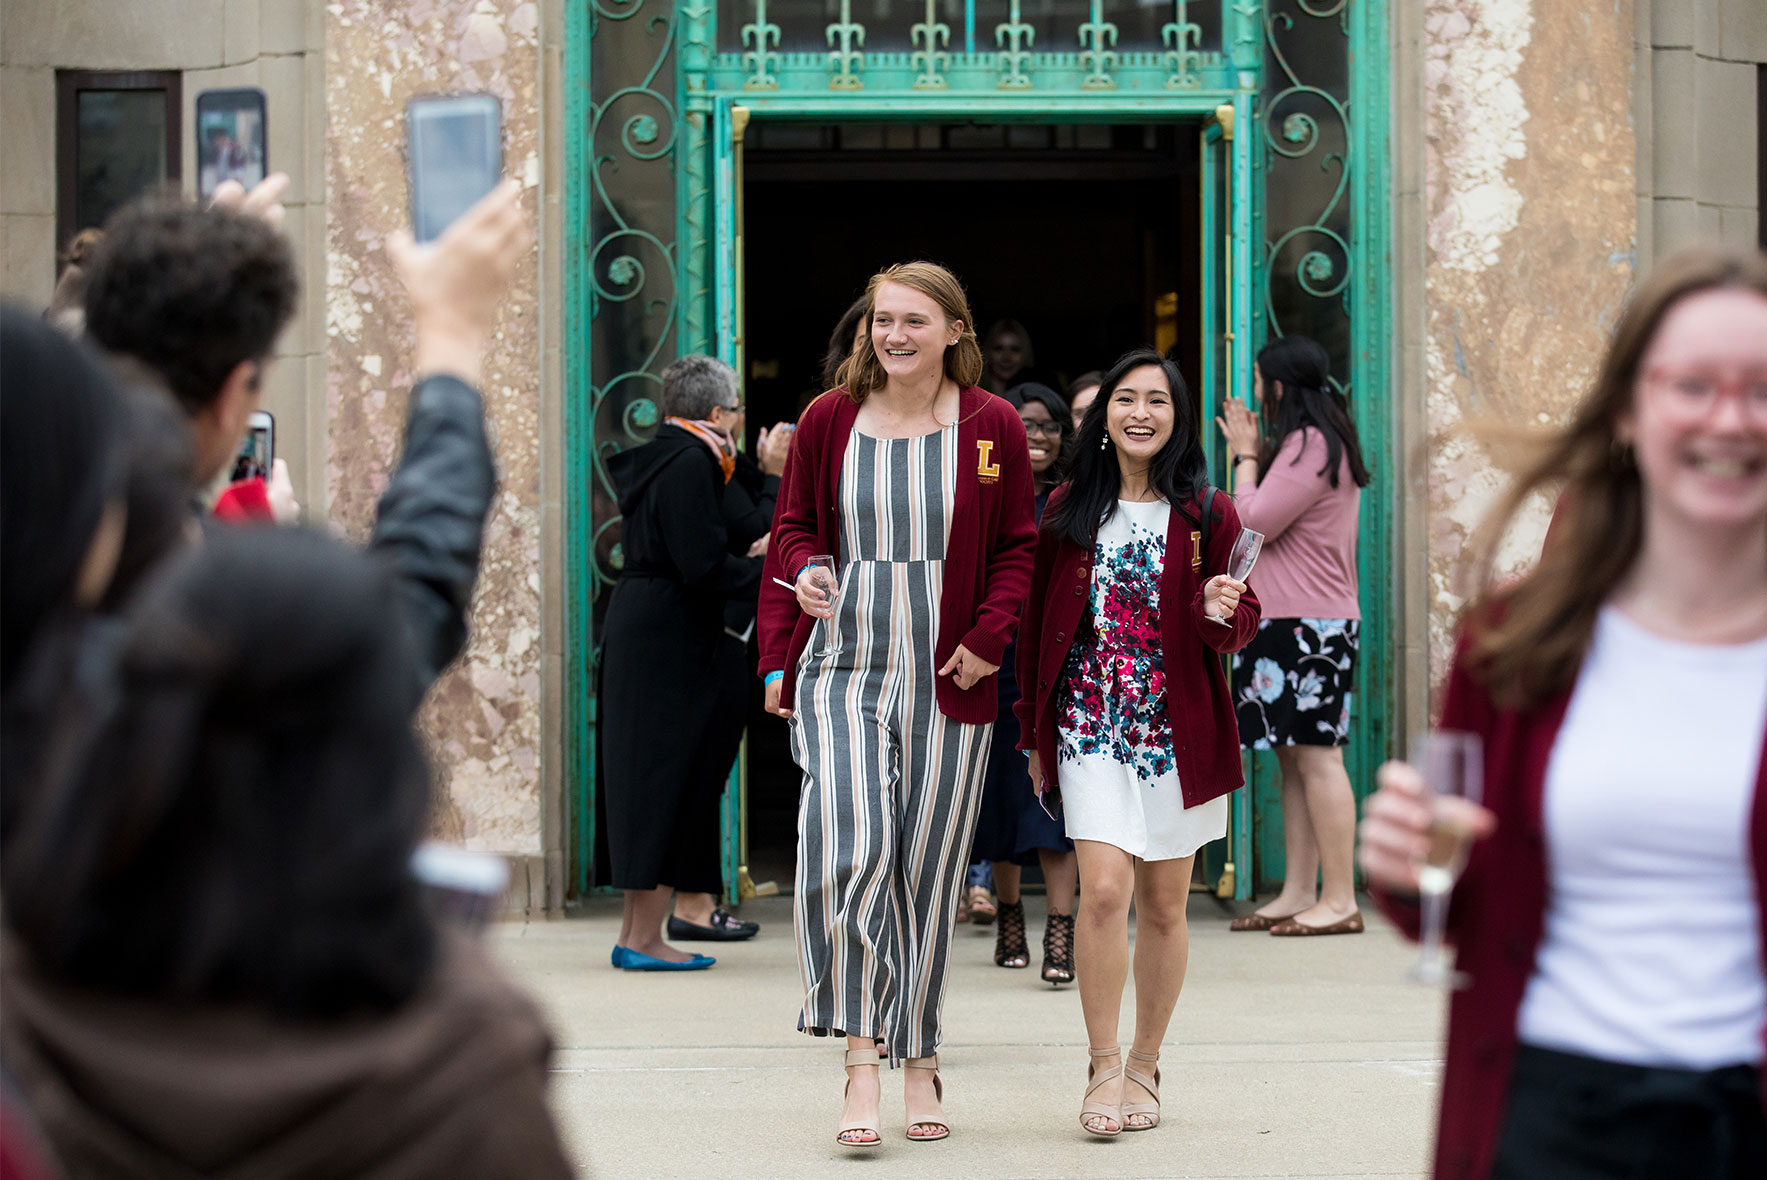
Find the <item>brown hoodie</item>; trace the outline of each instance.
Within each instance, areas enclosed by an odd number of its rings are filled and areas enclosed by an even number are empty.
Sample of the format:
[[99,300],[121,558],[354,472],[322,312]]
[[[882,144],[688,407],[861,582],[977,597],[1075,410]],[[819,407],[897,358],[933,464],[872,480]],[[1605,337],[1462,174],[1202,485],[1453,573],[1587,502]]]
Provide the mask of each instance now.
[[115,997],[58,983],[36,971],[16,941],[8,939],[1,968],[0,1043],[6,1067],[70,1180],[246,1180],[560,1178],[572,1176],[544,1103],[550,1037],[532,1005],[497,972],[477,943],[449,934],[433,977],[411,1001],[389,1015],[323,1024],[295,1024],[244,1008],[192,1007]]

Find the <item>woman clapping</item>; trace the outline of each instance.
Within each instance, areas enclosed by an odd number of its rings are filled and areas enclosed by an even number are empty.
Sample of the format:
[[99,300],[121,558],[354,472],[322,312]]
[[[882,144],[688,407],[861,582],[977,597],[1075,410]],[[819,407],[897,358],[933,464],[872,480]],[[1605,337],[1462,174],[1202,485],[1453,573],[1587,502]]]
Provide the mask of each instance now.
[[[1095,1136],[1159,1125],[1159,1050],[1183,982],[1189,945],[1185,910],[1195,851],[1227,831],[1229,793],[1242,784],[1236,725],[1219,654],[1242,648],[1258,628],[1259,605],[1246,586],[1222,573],[1241,527],[1231,500],[1209,489],[1193,404],[1175,365],[1149,349],[1128,353],[1112,367],[1081,424],[1070,481],[1052,495],[1042,522],[1019,662],[1021,740],[1038,794],[1063,800],[1068,834],[1076,843],[1081,884],[1076,965],[1092,1056],[1081,1122]],[[1117,1045],[1120,1005],[1129,965],[1127,919],[1131,899],[1138,903],[1136,1028],[1127,1071]]]

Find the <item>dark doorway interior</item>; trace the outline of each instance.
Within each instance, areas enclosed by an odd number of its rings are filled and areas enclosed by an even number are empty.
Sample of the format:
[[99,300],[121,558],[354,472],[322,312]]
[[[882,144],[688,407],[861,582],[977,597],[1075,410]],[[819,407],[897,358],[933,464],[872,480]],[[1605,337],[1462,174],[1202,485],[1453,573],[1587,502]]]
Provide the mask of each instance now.
[[[1198,124],[1008,125],[813,124],[756,122],[749,127],[745,150],[745,288],[746,390],[750,431],[795,417],[802,403],[822,390],[818,375],[831,330],[872,274],[890,263],[923,257],[947,265],[965,283],[980,336],[1002,317],[1023,323],[1033,350],[1032,376],[1065,392],[1068,381],[1143,343],[1170,350],[1194,382],[1200,359]],[[791,759],[785,727],[761,711],[757,692],[749,721],[750,874],[789,889],[795,855],[795,819],[801,778]]]

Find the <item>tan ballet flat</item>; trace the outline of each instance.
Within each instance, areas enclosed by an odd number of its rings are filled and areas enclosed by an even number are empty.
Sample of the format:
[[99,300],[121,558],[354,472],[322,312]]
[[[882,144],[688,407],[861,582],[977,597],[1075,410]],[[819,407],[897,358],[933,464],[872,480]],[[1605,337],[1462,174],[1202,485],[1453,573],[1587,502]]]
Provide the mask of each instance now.
[[[1122,1128],[1126,1131],[1141,1131],[1150,1130],[1158,1126],[1161,1118],[1160,1093],[1160,1072],[1158,1068],[1158,1054],[1150,1055],[1131,1050],[1128,1054],[1128,1061],[1149,1063],[1154,1067],[1151,1076],[1125,1063],[1125,1077],[1143,1087],[1154,1098],[1151,1103],[1125,1103],[1121,1108],[1123,1116]],[[1137,1115],[1148,1116],[1150,1121],[1139,1124],[1129,1121]]]
[[[1082,1127],[1090,1134],[1102,1137],[1114,1137],[1120,1134],[1123,1128],[1123,1110],[1120,1104],[1110,1105],[1092,1096],[1107,1083],[1123,1075],[1124,1068],[1121,1062],[1101,1072],[1097,1069],[1095,1062],[1090,1062],[1088,1069],[1088,1086],[1085,1093],[1080,1118]],[[1106,1049],[1089,1049],[1090,1056],[1095,1059],[1117,1056],[1120,1051],[1114,1047]],[[1107,1129],[1092,1126],[1087,1120],[1096,1117],[1101,1117],[1115,1123],[1114,1127]]]
[[[943,1113],[916,1113],[912,1108],[906,1112],[905,1129],[906,1137],[912,1142],[929,1142],[941,1140],[949,1136],[950,1128]],[[918,1069],[931,1071],[935,1094],[941,1105],[943,1095],[942,1080],[938,1073],[938,1059],[936,1054],[928,1057],[906,1059],[903,1063],[905,1069]],[[933,1126],[938,1128],[935,1134],[915,1134],[913,1129],[917,1126]]]
[[[879,1146],[882,1141],[878,1124],[879,1120],[875,1115],[868,1119],[849,1119],[842,1122],[837,1131],[837,1141],[841,1146],[856,1149],[867,1149]],[[845,1067],[864,1066],[879,1066],[881,1057],[875,1048],[867,1049],[850,1049],[845,1052]],[[849,1139],[844,1136],[855,1132],[869,1132],[871,1139]],[[850,1074],[843,1095],[850,1091],[851,1079]]]

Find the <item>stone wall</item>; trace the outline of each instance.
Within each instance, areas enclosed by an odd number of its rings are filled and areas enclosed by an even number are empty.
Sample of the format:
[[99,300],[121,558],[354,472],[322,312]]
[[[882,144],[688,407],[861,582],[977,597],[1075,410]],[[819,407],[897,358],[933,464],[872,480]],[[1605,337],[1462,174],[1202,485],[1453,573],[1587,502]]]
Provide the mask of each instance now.
[[[1633,0],[1575,6],[1514,0],[1425,0],[1422,28],[1424,137],[1423,233],[1429,645],[1434,676],[1445,674],[1454,619],[1467,591],[1468,542],[1507,482],[1506,460],[1475,437],[1478,421],[1545,424],[1562,421],[1592,379],[1610,327],[1635,273],[1638,233],[1634,170],[1636,145],[1631,116]],[[1504,547],[1502,565],[1512,568],[1537,553],[1548,515],[1536,504]]]
[[[326,479],[333,521],[352,536],[364,536],[400,446],[408,386],[409,313],[382,245],[388,234],[409,224],[403,157],[403,109],[411,96],[433,91],[484,90],[500,96],[505,113],[505,168],[527,184],[536,217],[540,164],[540,10],[531,0],[343,0],[326,7],[326,152],[330,209],[326,285],[329,439]],[[437,835],[468,847],[505,854],[528,866],[528,881],[518,881],[517,899],[541,897],[546,844],[541,805],[542,709],[542,549],[540,529],[541,310],[538,249],[517,277],[485,369],[484,388],[502,486],[490,516],[469,650],[433,693],[422,721],[433,748],[440,788]]]

